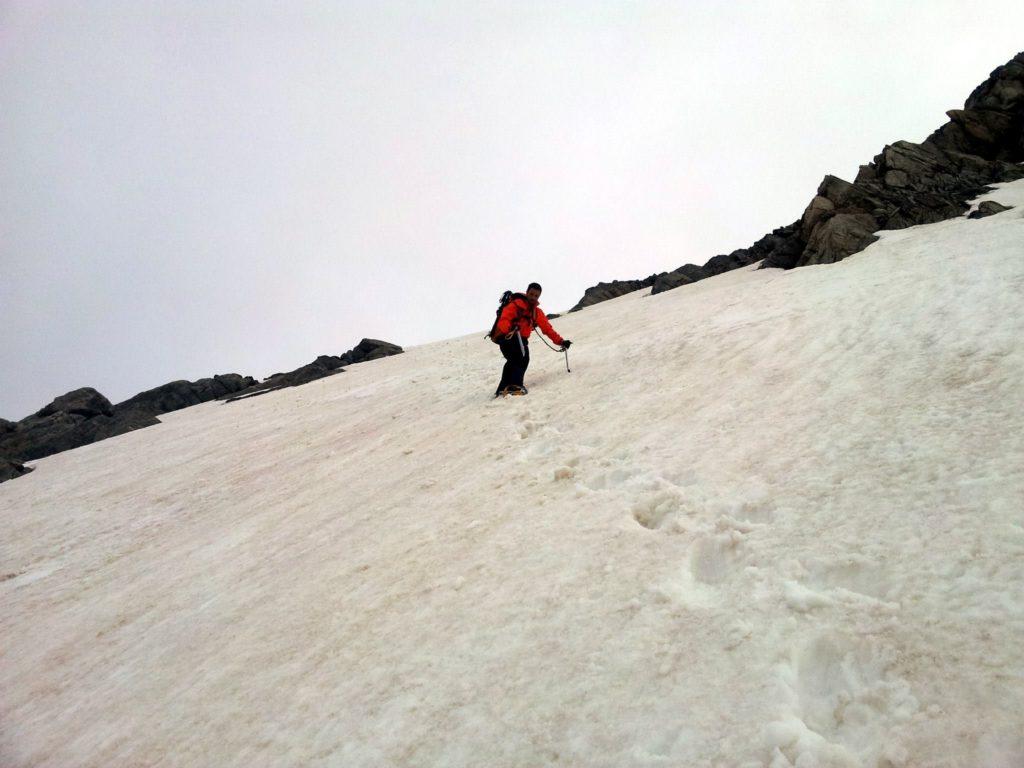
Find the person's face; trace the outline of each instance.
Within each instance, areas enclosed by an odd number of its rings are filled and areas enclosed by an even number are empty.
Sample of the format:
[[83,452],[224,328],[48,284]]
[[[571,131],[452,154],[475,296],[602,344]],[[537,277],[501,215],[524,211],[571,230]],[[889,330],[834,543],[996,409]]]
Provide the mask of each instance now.
[[537,304],[541,295],[541,291],[535,288],[528,290],[526,294],[528,298],[532,303]]

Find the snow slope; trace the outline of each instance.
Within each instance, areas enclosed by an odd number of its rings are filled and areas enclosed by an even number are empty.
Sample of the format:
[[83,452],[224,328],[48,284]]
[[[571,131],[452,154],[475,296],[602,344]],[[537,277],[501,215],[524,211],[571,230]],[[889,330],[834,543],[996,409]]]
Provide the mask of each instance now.
[[529,397],[490,401],[501,357],[480,335],[426,345],[306,386],[228,405],[208,404],[165,416],[165,424],[38,461],[33,474],[0,486],[0,645],[0,764],[7,766],[979,766],[1024,766],[1024,181],[987,195],[1018,208],[980,221],[957,220],[894,232],[840,264],[781,271],[743,269],[653,297],[635,293],[554,322],[574,342],[568,375],[561,359],[534,342]]

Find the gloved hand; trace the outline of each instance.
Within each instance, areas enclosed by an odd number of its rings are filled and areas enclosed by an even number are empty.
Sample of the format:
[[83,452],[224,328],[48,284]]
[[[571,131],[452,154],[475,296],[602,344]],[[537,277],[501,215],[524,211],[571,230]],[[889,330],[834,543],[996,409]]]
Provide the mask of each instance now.
[[562,350],[566,350],[571,346],[572,342],[569,340],[563,340],[561,347]]

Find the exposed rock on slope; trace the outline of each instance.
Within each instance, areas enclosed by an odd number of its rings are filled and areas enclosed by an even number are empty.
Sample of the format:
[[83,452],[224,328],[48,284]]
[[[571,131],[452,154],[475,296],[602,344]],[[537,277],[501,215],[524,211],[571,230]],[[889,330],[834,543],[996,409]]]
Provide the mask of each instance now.
[[660,275],[652,275],[643,280],[634,280],[603,282],[587,289],[584,295],[578,303],[567,312],[574,312],[591,305],[643,288],[652,286]]
[[401,353],[403,349],[399,346],[385,341],[364,338],[357,346],[339,356],[320,355],[312,362],[287,373],[276,373],[261,382],[252,384],[241,391],[235,392],[229,397],[221,397],[228,402],[264,394],[288,387],[298,386],[342,371],[344,366]]
[[217,399],[244,397],[302,384],[342,370],[343,366],[403,352],[401,347],[381,340],[363,339],[357,346],[340,356],[321,356],[311,363],[288,373],[275,374],[260,384],[254,377],[230,373],[192,381],[178,380],[140,393],[116,405],[93,388],[85,387],[66,393],[35,413],[18,422],[0,419],[0,483],[32,470],[20,464],[158,423],[156,416]]
[[59,397],[37,412],[6,428],[0,436],[0,455],[14,462],[30,461],[135,429],[157,423],[156,418],[139,414],[117,413],[108,399],[94,389],[86,387],[75,390]]
[[[915,225],[935,222],[962,215],[968,208],[966,201],[984,191],[989,184],[1024,178],[1024,168],[1009,162],[944,149],[932,141],[941,131],[919,144],[902,141],[886,147],[870,164],[862,166],[853,184],[827,175],[801,218],[800,236],[807,244],[795,260],[768,258],[764,265],[784,268],[837,261],[861,250],[875,240],[874,231],[900,229]],[[1024,58],[1021,54],[1021,89],[1024,96]],[[1023,97],[1016,110],[1024,112]],[[1020,137],[1005,137],[1012,142]]]
[[0,482],[16,478],[33,470],[19,463],[0,457]]
[[67,393],[54,399],[51,403],[36,413],[33,418],[42,418],[62,413],[83,416],[87,418],[102,415],[113,416],[113,407],[109,400],[93,388],[85,387]]
[[256,382],[243,390],[223,399],[229,402],[264,394],[288,387],[298,386],[343,370],[343,363],[340,357],[321,355],[312,362],[289,372],[273,374],[261,382]]
[[178,380],[141,393],[117,405],[115,410],[122,413],[133,412],[155,416],[236,393],[257,383],[253,377],[231,373],[202,379],[193,382]]
[[[40,410],[16,423],[5,421],[0,425],[0,454],[10,463],[20,466],[20,462],[36,460],[57,453],[158,423],[158,415],[213,399],[220,394],[238,390],[255,382],[254,378],[228,374],[193,382],[177,381],[139,394],[115,406],[104,396],[93,388],[81,388],[62,395]],[[8,467],[0,481],[20,476]]]
[[968,219],[978,219],[997,214],[1012,208],[1012,206],[1005,206],[993,201],[984,201],[979,205],[977,209],[968,215]]
[[344,365],[349,365],[381,358],[403,352],[402,347],[385,341],[364,338],[357,346],[340,356]]
[[[987,186],[1024,177],[1024,168],[1017,164],[1024,161],[1024,51],[994,71],[968,98],[963,109],[946,112],[950,120],[920,144],[900,140],[888,146],[859,172],[852,183],[828,174],[798,221],[767,234],[749,248],[714,257],[702,267],[690,264],[656,277],[651,293],[656,293],[759,261],[766,267],[790,268],[812,264],[833,263],[862,250],[877,239],[873,232],[930,223],[962,215],[967,209],[966,201],[984,191]],[[603,283],[588,290],[578,308],[622,294],[601,291]],[[614,285],[628,286],[646,287],[646,281],[615,281]]]

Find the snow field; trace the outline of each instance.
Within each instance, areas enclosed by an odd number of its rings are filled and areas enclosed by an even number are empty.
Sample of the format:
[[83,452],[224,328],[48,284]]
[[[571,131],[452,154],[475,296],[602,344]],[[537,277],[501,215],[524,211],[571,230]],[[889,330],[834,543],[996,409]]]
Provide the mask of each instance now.
[[410,350],[301,387],[227,405],[207,404],[166,416],[165,424],[42,460],[33,474],[0,486],[0,577],[0,752],[2,765],[493,766],[999,767],[1024,765],[1024,348],[1024,183],[1014,182],[986,196],[1017,208],[979,221],[961,219],[895,232],[840,264],[783,271],[744,269],[653,297],[635,293],[553,321],[573,342],[568,375],[560,358],[534,342],[528,397],[490,400],[502,358],[481,333]]

